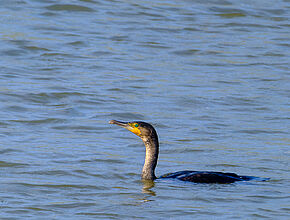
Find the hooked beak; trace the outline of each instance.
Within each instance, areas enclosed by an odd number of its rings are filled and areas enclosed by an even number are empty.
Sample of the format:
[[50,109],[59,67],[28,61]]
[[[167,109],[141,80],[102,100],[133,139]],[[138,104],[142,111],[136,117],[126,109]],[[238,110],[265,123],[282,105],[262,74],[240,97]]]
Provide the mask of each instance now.
[[109,121],[110,124],[114,124],[120,126],[124,128],[127,128],[128,130],[129,124],[128,126],[128,122],[124,122],[113,120]]
[[114,124],[119,126],[125,128],[138,136],[142,135],[141,134],[141,132],[139,128],[135,128],[131,127],[130,122],[124,122],[113,120],[109,121],[110,124]]

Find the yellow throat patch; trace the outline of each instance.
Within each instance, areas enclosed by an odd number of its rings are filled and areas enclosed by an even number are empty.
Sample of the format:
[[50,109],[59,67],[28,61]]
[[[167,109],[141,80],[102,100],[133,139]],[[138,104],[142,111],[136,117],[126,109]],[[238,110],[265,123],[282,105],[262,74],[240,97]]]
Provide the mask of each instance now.
[[138,136],[140,136],[141,132],[139,128],[132,127],[130,124],[130,128],[128,130],[137,135]]

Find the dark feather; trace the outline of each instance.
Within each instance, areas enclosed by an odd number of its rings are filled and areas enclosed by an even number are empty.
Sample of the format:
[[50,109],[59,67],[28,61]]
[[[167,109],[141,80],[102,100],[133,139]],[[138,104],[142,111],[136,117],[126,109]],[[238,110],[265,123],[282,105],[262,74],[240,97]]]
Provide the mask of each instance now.
[[213,172],[203,171],[180,171],[178,172],[177,172],[166,174],[160,177],[161,178],[175,178],[183,181],[187,181],[197,183],[232,183],[238,181],[247,181],[252,179],[255,177],[245,176],[240,176],[234,173]]

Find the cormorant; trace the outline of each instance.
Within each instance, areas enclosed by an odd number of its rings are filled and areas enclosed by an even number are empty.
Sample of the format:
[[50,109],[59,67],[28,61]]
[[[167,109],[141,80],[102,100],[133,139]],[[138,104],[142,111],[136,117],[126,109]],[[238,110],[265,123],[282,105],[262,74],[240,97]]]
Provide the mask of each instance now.
[[[155,175],[155,170],[157,163],[159,151],[159,147],[158,136],[153,126],[148,123],[140,121],[126,122],[112,120],[108,123],[117,125],[127,129],[135,134],[141,138],[146,148],[146,152],[145,161],[142,172],[142,176],[141,176],[143,180],[153,180],[158,179]],[[183,181],[187,181],[197,183],[232,183],[238,181],[246,181],[256,178],[249,176],[240,176],[234,173],[215,172],[207,171],[191,171],[187,170],[167,174],[163,175],[159,178],[175,178]]]

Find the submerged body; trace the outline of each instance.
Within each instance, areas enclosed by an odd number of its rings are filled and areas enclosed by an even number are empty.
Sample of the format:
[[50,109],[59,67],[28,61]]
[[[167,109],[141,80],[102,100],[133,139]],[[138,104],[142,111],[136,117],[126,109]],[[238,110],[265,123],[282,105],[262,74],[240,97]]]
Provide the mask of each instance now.
[[[135,134],[140,137],[143,141],[146,149],[146,153],[145,160],[142,172],[142,179],[147,180],[152,180],[156,179],[155,173],[155,169],[157,164],[159,151],[159,146],[158,137],[156,132],[153,126],[145,122],[138,121],[132,122],[123,122],[112,120],[108,123],[117,125],[127,129]],[[238,181],[246,181],[256,178],[249,176],[240,176],[234,173],[215,172],[207,171],[181,171],[177,172],[166,174],[158,178],[173,178],[178,179],[183,181],[187,181],[197,183],[232,183]]]
[[238,181],[247,181],[252,179],[255,177],[245,176],[240,176],[234,173],[215,172],[209,171],[180,171],[176,172],[163,175],[158,178],[175,178],[183,181],[187,181],[197,183],[232,183]]

